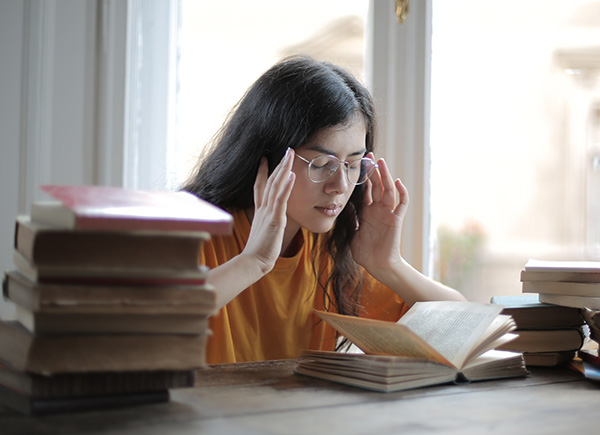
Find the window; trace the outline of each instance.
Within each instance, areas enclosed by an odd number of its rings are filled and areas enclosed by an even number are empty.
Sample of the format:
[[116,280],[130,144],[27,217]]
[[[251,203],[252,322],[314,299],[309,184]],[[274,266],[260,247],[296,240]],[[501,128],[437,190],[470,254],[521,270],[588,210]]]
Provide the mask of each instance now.
[[264,71],[281,58],[294,54],[307,54],[319,59],[326,59],[349,68],[358,78],[363,76],[364,32],[368,2],[363,0],[307,0],[300,3],[265,0],[246,1],[242,0],[227,1],[213,0],[207,1],[181,0],[181,17],[177,138],[179,146],[176,165],[178,183],[183,182],[195,164],[199,153],[221,126],[229,111],[243,95],[246,90]]
[[432,0],[431,147],[431,186],[432,234],[437,235],[435,273],[437,278],[461,290],[469,299],[487,301],[491,295],[521,293],[519,273],[529,257],[549,259],[599,259],[600,253],[600,2],[585,0],[468,1],[456,2]]
[[346,65],[370,85],[378,105],[380,125],[378,151],[409,187],[412,206],[404,224],[403,255],[413,266],[462,291],[469,299],[487,301],[492,294],[520,293],[519,272],[529,257],[560,258],[600,257],[600,95],[598,75],[600,59],[599,1],[517,0],[480,2],[473,0],[458,3],[435,0],[414,1],[403,25],[396,22],[392,1],[308,0],[301,5],[271,1],[204,1],[176,0],[179,10],[179,48],[175,159],[169,162],[170,189],[182,184],[197,160],[197,156],[250,84],[278,59],[292,53],[304,53]]

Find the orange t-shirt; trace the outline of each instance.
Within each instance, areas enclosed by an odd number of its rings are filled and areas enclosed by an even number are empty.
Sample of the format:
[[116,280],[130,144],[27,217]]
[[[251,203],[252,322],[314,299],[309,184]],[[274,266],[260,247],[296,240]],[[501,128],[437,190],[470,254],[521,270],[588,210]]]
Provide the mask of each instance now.
[[[210,319],[210,328],[212,332],[207,345],[207,362],[211,364],[250,361],[297,358],[304,349],[334,350],[336,342],[336,332],[313,313],[313,308],[324,309],[323,291],[318,287],[312,264],[311,251],[314,236],[303,228],[302,233],[304,240],[298,253],[292,257],[280,257],[271,272],[245,290]],[[200,258],[201,263],[214,268],[241,253],[247,241],[250,231],[250,224],[244,212],[234,213],[234,228],[232,236],[213,236],[210,242],[204,244]],[[392,321],[397,321],[409,308],[395,293],[366,274],[365,287],[363,294],[361,316]],[[331,270],[330,262],[322,265],[326,271]]]

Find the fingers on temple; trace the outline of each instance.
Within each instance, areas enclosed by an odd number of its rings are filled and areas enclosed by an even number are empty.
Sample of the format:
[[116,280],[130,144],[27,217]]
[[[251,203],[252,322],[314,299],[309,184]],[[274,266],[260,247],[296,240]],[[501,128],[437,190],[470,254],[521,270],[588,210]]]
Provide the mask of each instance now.
[[363,198],[363,204],[368,205],[370,205],[373,201],[373,194],[372,196],[373,188],[373,182],[369,179],[368,179],[365,184],[365,190]]
[[378,203],[381,202],[382,196],[382,184],[381,175],[379,169],[376,169],[372,175],[369,180],[371,183],[371,192],[372,202]]
[[383,203],[392,209],[395,207],[396,199],[396,193],[392,177],[388,167],[384,159],[379,159],[378,164],[378,168],[371,177],[373,186],[372,191],[373,202]]
[[383,203],[390,207],[392,209],[396,206],[396,190],[394,185],[394,181],[387,165],[382,158],[378,163],[379,167],[379,171],[381,176],[382,187]]
[[399,203],[394,212],[399,215],[405,213],[409,203],[409,196],[408,191],[400,179],[395,179],[395,186],[399,194]]
[[255,206],[258,207],[263,204],[264,193],[267,182],[268,174],[268,165],[266,157],[263,157],[261,160],[256,179],[254,185],[254,194]]
[[266,187],[265,191],[268,196],[268,201],[271,206],[276,206],[283,201],[286,202],[290,195],[293,184],[295,174],[291,171],[293,162],[293,150],[289,148],[284,157],[266,182]]

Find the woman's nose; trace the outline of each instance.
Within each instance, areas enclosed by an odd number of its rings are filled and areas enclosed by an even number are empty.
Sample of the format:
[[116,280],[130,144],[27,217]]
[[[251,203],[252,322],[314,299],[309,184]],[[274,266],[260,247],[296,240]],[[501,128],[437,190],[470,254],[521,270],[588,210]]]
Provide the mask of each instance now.
[[325,183],[325,188],[327,192],[333,192],[340,193],[345,192],[348,188],[349,184],[346,171],[348,170],[342,162],[336,171]]

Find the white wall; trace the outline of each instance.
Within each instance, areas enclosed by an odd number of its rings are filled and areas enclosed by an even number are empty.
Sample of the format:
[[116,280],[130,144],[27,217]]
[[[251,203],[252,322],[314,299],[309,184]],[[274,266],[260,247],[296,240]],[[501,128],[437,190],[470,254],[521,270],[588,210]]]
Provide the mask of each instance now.
[[14,218],[19,208],[19,167],[20,155],[19,151],[20,129],[22,59],[23,13],[23,2],[0,2],[0,142],[0,174],[2,187],[0,213],[0,265],[4,271],[11,264],[13,228]]
[[[91,184],[99,181],[97,126],[98,113],[102,108],[97,99],[99,90],[97,70],[102,63],[98,49],[98,12],[100,3],[94,0],[3,0],[0,4],[0,152],[0,175],[2,182],[2,205],[0,209],[0,265],[3,270],[12,268],[13,233],[15,217],[19,214],[28,213],[31,202],[42,198],[37,186],[46,183],[64,183]],[[10,315],[13,308],[4,303],[0,307],[0,315]]]

